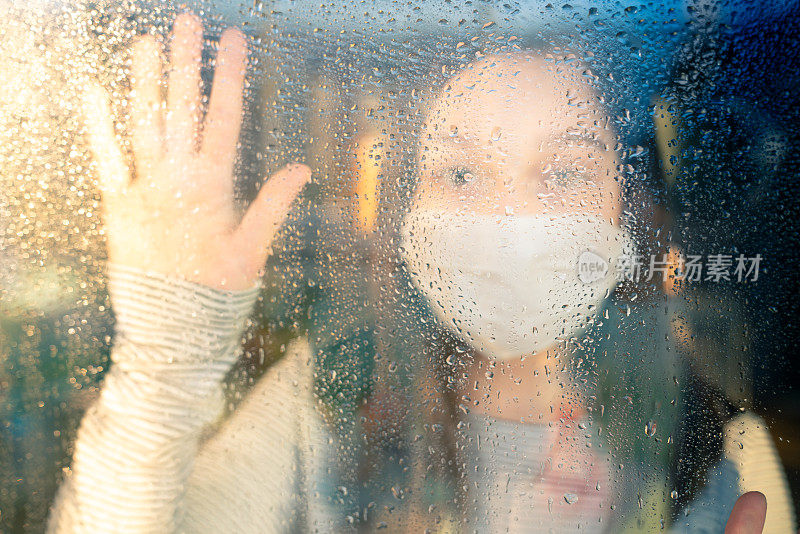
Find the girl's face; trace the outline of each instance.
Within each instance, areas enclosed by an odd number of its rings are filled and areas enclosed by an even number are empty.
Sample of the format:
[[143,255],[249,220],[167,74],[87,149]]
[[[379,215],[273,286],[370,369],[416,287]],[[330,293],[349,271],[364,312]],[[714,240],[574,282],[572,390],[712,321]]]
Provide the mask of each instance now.
[[518,215],[572,213],[597,216],[616,221],[620,211],[617,160],[613,147],[616,143],[595,91],[591,88],[579,65],[545,60],[535,56],[489,57],[472,64],[449,82],[434,102],[422,131],[418,169],[420,181],[414,200],[416,208],[479,214]]

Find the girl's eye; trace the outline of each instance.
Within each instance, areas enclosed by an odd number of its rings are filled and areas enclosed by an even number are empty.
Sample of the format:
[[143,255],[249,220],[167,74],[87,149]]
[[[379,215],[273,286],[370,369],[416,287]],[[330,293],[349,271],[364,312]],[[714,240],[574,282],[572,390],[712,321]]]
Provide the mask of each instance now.
[[475,174],[470,169],[463,167],[454,167],[447,170],[445,174],[446,179],[453,185],[457,187],[463,186],[471,182],[475,179]]

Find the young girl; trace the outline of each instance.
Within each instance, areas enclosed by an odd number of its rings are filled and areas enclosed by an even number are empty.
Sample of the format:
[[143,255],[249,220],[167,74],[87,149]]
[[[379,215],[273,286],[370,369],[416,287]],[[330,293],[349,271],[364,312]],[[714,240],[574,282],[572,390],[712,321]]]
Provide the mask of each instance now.
[[[548,54],[525,51],[490,56],[472,63],[448,81],[431,106],[420,136],[417,187],[402,227],[403,253],[411,278],[441,327],[433,336],[455,339],[439,346],[434,372],[447,377],[432,390],[453,389],[459,410],[451,417],[466,525],[480,532],[514,532],[621,531],[639,519],[636,509],[661,502],[660,511],[649,513],[665,525],[669,512],[665,501],[669,479],[659,472],[665,466],[654,458],[673,439],[664,427],[655,441],[656,423],[645,420],[635,429],[609,424],[601,411],[621,402],[602,389],[619,377],[633,355],[645,354],[640,345],[667,345],[657,307],[633,311],[647,326],[617,320],[611,293],[636,250],[622,215],[622,189],[626,180],[615,149],[617,139],[596,83],[587,66],[568,53]],[[676,526],[684,530],[717,532],[723,529],[732,503],[741,492],[759,488],[767,493],[772,506],[767,525],[779,531],[791,531],[794,520],[787,484],[766,426],[755,415],[742,413],[726,425],[723,461],[711,471],[707,489]],[[616,388],[621,398],[654,389],[656,419],[676,425],[679,406],[676,380],[684,378],[674,354],[656,350],[657,357],[643,361],[649,383]],[[582,360],[595,360],[603,349],[604,384],[580,367]],[[649,442],[650,459],[635,458],[630,451],[641,440],[620,437],[634,432]],[[443,410],[435,395],[421,396],[433,412]],[[628,338],[615,344],[605,342],[611,335]],[[744,458],[761,457],[759,469]],[[745,439],[741,450],[731,445],[735,439]],[[614,333],[615,321],[623,330]]]
[[[142,37],[133,45],[131,138],[136,170],[134,179],[117,143],[106,94],[96,88],[88,90],[84,111],[101,185],[109,254],[108,283],[117,320],[111,367],[99,399],[82,421],[72,462],[54,506],[49,527],[52,532],[181,531],[261,532],[340,529],[319,502],[312,474],[326,459],[326,439],[311,389],[313,362],[308,346],[300,340],[265,375],[231,417],[212,427],[220,412],[221,382],[238,357],[243,329],[258,292],[259,275],[279,226],[311,173],[302,165],[290,165],[268,181],[239,223],[233,207],[233,171],[241,113],[246,47],[242,33],[229,29],[221,39],[215,79],[204,124],[200,128],[202,26],[196,17],[182,14],[173,29],[166,113],[162,114],[160,49],[153,38]],[[615,284],[611,267],[630,239],[621,225],[614,139],[596,96],[574,64],[547,64],[535,55],[479,60],[455,78],[434,102],[420,140],[419,185],[403,229],[403,253],[413,280],[443,326],[471,347],[459,393],[469,405],[461,432],[470,511],[467,529],[480,531],[605,530],[617,479],[593,437],[595,430],[587,416],[588,391],[561,369],[569,358],[568,341],[581,334]]]
[[[461,394],[470,398],[465,437],[466,477],[474,494],[469,500],[483,531],[593,530],[604,529],[613,490],[608,462],[591,446],[593,429],[587,419],[587,391],[562,371],[569,359],[566,341],[581,333],[615,284],[613,264],[630,240],[620,224],[620,196],[614,138],[592,88],[581,80],[581,66],[573,62],[547,61],[531,52],[505,56],[491,56],[471,64],[451,80],[432,107],[421,138],[418,188],[404,227],[404,251],[413,279],[442,324],[468,343],[476,357],[467,367]],[[577,276],[581,258],[603,269],[582,280]]]

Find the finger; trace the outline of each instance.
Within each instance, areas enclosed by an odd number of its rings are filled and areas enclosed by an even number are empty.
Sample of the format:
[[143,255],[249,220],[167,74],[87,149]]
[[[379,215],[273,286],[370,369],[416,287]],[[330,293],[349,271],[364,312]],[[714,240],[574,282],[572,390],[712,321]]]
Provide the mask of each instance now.
[[108,95],[105,90],[92,82],[86,89],[82,96],[82,110],[90,145],[98,171],[99,185],[105,203],[113,202],[123,193],[128,184],[129,178],[129,172],[116,135]]
[[234,249],[243,253],[247,251],[250,256],[251,264],[256,271],[263,265],[270,252],[271,245],[280,227],[284,221],[294,200],[310,179],[311,171],[307,166],[299,164],[293,164],[285,167],[263,184],[258,195],[247,211],[240,225],[234,233]]
[[203,30],[200,19],[192,14],[185,13],[178,16],[174,23],[171,44],[166,126],[166,138],[168,149],[180,153],[194,152],[199,122],[202,87],[200,73],[201,66]]
[[[227,29],[221,37],[209,107],[204,128],[204,137],[202,150],[205,157],[219,165],[222,170],[220,176],[228,177],[232,172],[235,161],[242,117],[243,87],[247,53],[247,48],[244,35],[236,29]],[[228,188],[232,188],[232,181],[223,185]]]
[[136,166],[139,176],[146,175],[161,155],[162,143],[162,126],[160,81],[162,68],[159,47],[155,39],[151,36],[143,36],[134,43],[132,53],[132,83],[133,91],[131,96],[132,140]]
[[744,494],[738,498],[726,524],[725,530],[725,534],[761,534],[765,524],[767,508],[767,502],[765,496],[761,493],[756,491],[752,491]]

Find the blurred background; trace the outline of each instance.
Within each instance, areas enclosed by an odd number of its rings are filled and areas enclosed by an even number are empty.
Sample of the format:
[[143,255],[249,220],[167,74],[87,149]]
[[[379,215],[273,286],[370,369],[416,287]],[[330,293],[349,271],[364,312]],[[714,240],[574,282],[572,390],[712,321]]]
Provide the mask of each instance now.
[[[452,489],[428,480],[418,489],[413,465],[415,436],[429,427],[409,407],[424,384],[411,355],[425,351],[422,342],[404,334],[415,316],[413,306],[399,313],[404,274],[396,254],[396,227],[414,183],[415,141],[427,97],[460,67],[485,54],[531,47],[574,49],[598,69],[630,182],[630,204],[642,220],[639,238],[655,252],[762,255],[757,282],[702,281],[674,286],[654,280],[628,290],[627,304],[670,310],[665,324],[645,321],[635,342],[642,348],[656,346],[617,388],[630,398],[659,384],[636,379],[661,365],[667,351],[686,372],[676,383],[682,411],[656,453],[643,445],[641,455],[660,455],[667,488],[682,488],[677,498],[656,497],[652,521],[669,520],[696,492],[708,463],[720,441],[721,421],[740,408],[752,409],[768,422],[791,483],[796,505],[800,503],[800,366],[792,355],[798,342],[798,182],[800,148],[798,4],[794,1],[534,2],[459,0],[394,2],[229,1],[177,3],[133,1],[62,2],[0,0],[0,531],[41,532],[81,417],[96,396],[107,366],[114,322],[103,275],[105,258],[98,195],[76,101],[87,77],[100,78],[113,92],[123,119],[127,79],[126,47],[132,36],[146,31],[166,35],[175,13],[190,7],[207,23],[206,81],[211,82],[214,44],[224,26],[239,25],[250,36],[252,49],[238,186],[242,206],[254,197],[262,177],[295,159],[313,167],[315,180],[288,223],[280,252],[272,258],[245,355],[227,380],[231,410],[294,336],[308,334],[316,349],[317,387],[342,455],[326,474],[330,500],[356,530],[387,526],[396,532],[408,514],[430,515],[418,520],[438,532],[455,531],[454,518],[426,504],[450,500]],[[645,408],[632,418],[649,422],[654,412]],[[409,505],[411,489],[427,506]],[[649,439],[637,424],[632,441]]]

